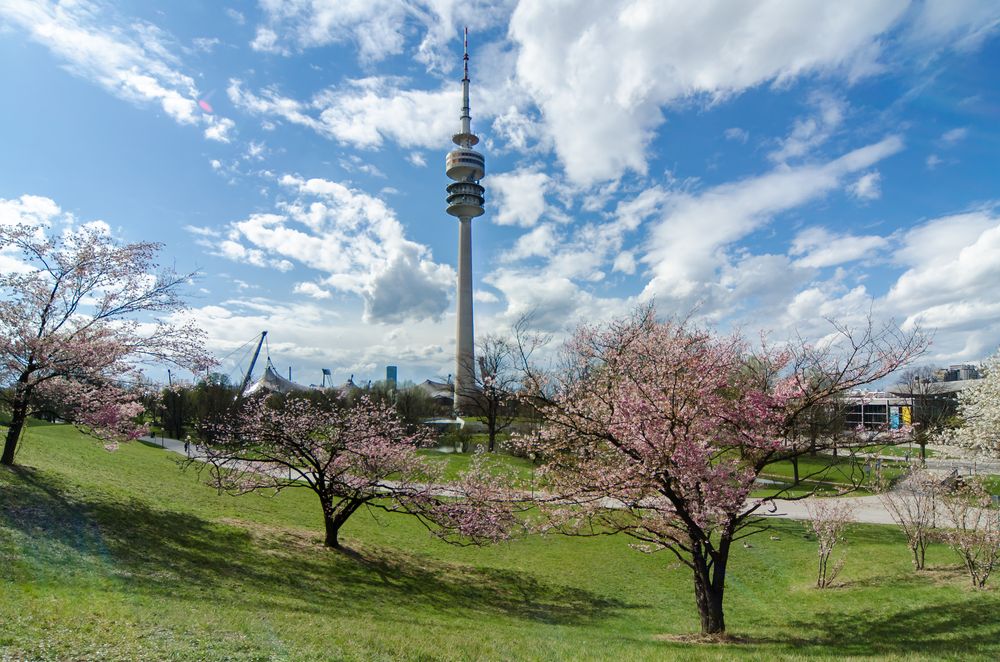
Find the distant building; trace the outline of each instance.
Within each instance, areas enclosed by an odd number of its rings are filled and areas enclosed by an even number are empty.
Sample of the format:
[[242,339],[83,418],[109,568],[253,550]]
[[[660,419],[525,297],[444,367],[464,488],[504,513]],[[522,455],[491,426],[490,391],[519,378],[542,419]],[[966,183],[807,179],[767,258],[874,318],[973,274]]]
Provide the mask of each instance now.
[[454,394],[454,386],[451,381],[443,382],[427,379],[416,386],[437,402],[441,404],[447,403],[449,408],[453,402]]
[[845,410],[845,422],[849,428],[863,427],[867,429],[877,429],[882,428],[897,429],[904,425],[909,425],[913,419],[912,401],[908,398],[895,396],[884,392],[870,392],[866,393],[852,393],[847,396]]
[[978,368],[970,364],[960,364],[947,367],[949,368],[937,370],[934,375],[937,382],[950,382],[974,380],[981,378]]

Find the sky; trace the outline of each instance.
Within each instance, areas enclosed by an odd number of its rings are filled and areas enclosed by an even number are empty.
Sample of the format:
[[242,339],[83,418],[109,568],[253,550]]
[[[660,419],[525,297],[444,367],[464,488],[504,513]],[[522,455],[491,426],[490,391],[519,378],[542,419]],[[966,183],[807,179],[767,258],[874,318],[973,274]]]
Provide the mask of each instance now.
[[724,331],[820,339],[831,332],[830,319],[856,326],[868,314],[935,334],[923,364],[940,365],[984,359],[1000,346],[1000,4],[993,0],[606,1],[287,0],[188,2],[0,1],[0,223],[100,224],[121,241],[161,241],[161,262],[198,275],[188,289],[189,304],[224,372],[238,379],[248,363],[247,343],[266,328],[272,363],[302,383],[318,383],[327,367],[336,381],[382,379],[387,364],[398,365],[401,381],[453,373],[458,222],[445,214],[444,158],[460,125],[462,28],[469,27],[472,122],[486,160],[486,213],[472,223],[476,334],[503,333],[524,313],[557,340],[578,325],[619,317],[653,300],[661,316],[689,316]]

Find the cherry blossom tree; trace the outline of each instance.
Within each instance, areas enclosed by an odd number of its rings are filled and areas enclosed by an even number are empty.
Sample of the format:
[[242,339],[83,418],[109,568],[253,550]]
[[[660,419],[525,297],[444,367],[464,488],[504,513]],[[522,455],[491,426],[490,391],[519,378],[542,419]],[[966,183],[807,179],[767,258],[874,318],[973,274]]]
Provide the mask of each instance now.
[[843,568],[846,557],[842,555],[831,568],[830,563],[833,552],[838,543],[844,542],[844,533],[851,520],[853,507],[849,502],[839,500],[821,499],[805,503],[809,517],[805,526],[816,536],[818,547],[817,588],[828,588]]
[[958,416],[962,421],[961,427],[951,431],[945,431],[938,437],[941,441],[961,446],[983,456],[995,458],[1000,458],[1000,351],[986,362],[984,367],[985,377],[975,382],[959,394]]
[[974,589],[984,589],[991,573],[1000,563],[1000,510],[991,506],[990,494],[981,479],[969,478],[952,491],[942,495],[942,508],[946,526],[938,530],[938,536],[961,557]]
[[0,463],[11,466],[26,419],[36,412],[40,403],[60,403],[61,415],[108,439],[133,436],[141,432],[131,420],[136,412],[136,394],[128,392],[127,385],[138,380],[142,363],[164,361],[199,371],[210,363],[202,342],[203,333],[192,324],[175,325],[158,318],[158,314],[179,312],[185,308],[179,290],[190,277],[158,266],[154,259],[162,246],[148,242],[120,244],[98,225],[60,232],[26,224],[0,225],[0,251],[19,256],[18,267],[0,276],[0,383],[4,388],[11,418]]
[[880,499],[888,512],[903,532],[912,555],[915,570],[924,570],[926,549],[933,536],[936,514],[936,504],[941,488],[940,482],[923,468],[918,468],[880,493]]
[[[604,326],[582,326],[564,346],[558,366],[544,370],[523,359],[526,393],[537,405],[544,424],[539,434],[522,442],[541,462],[540,477],[551,497],[543,509],[547,516],[545,530],[581,535],[621,532],[637,540],[640,551],[668,550],[692,570],[695,597],[703,634],[725,633],[723,606],[726,573],[733,542],[764,528],[757,514],[770,499],[747,500],[756,478],[768,464],[810,451],[810,445],[787,443],[792,430],[809,408],[856,387],[883,378],[923,351],[927,341],[918,333],[904,335],[892,326],[879,327],[870,321],[859,329],[836,326],[837,345],[830,341],[819,347],[803,344],[753,351],[737,336],[723,337],[685,323],[657,321],[652,306]],[[821,451],[827,443],[820,439],[814,447]]]
[[424,428],[408,430],[389,403],[374,401],[364,395],[350,404],[322,401],[291,395],[284,398],[258,398],[247,401],[231,422],[216,429],[213,444],[198,447],[196,454],[210,466],[211,484],[231,494],[276,491],[295,488],[314,491],[322,507],[326,547],[340,548],[339,530],[357,510],[364,507],[415,515],[438,536],[449,541],[492,542],[507,537],[516,520],[509,505],[515,500],[501,488],[496,478],[479,468],[445,491],[440,485],[441,465],[422,458],[416,449],[431,442]]

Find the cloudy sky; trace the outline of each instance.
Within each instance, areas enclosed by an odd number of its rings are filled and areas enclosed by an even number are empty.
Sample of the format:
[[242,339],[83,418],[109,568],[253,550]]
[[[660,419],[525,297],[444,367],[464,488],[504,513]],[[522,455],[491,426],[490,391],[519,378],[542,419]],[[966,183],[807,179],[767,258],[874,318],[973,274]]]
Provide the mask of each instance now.
[[[273,362],[305,383],[319,381],[320,367],[332,368],[335,378],[378,379],[390,362],[412,381],[452,373],[457,222],[444,213],[444,157],[459,126],[462,26],[470,27],[473,125],[487,159],[487,214],[475,221],[473,243],[477,333],[502,330],[528,310],[541,328],[558,333],[579,323],[619,315],[652,298],[662,315],[691,313],[723,329],[820,336],[829,330],[824,318],[853,321],[870,308],[908,328],[918,323],[936,332],[928,363],[983,359],[1000,345],[1000,7],[995,0],[607,1],[287,0],[197,2],[0,1],[0,220],[79,224],[102,220],[120,239],[162,241],[164,261],[203,274],[190,290],[190,305],[223,358],[266,328]],[[238,377],[239,350],[223,366]]]

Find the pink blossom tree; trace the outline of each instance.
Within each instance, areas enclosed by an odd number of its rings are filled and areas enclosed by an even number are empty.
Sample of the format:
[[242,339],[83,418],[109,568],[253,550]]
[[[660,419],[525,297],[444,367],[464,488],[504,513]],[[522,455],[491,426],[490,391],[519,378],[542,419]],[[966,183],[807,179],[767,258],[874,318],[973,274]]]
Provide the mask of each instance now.
[[232,421],[215,431],[213,443],[198,448],[198,454],[209,463],[212,485],[231,494],[279,491],[292,488],[309,489],[317,495],[323,514],[326,546],[340,549],[339,531],[360,507],[407,513],[418,517],[428,528],[446,540],[479,543],[492,542],[507,537],[516,520],[510,507],[512,495],[506,495],[495,479],[478,470],[447,490],[440,485],[441,465],[422,458],[416,449],[431,442],[423,427],[409,431],[390,404],[361,397],[350,405],[325,402],[293,395],[283,398],[248,400]]
[[191,277],[158,267],[154,259],[161,245],[148,242],[121,244],[99,228],[89,227],[46,234],[44,227],[0,224],[0,250],[20,256],[19,267],[0,276],[0,377],[11,416],[0,464],[12,465],[25,420],[44,403],[59,405],[59,414],[108,439],[137,435],[139,427],[132,422],[136,410],[136,397],[124,386],[136,380],[142,363],[164,361],[199,371],[212,362],[203,349],[202,334],[193,324],[175,325],[158,318],[158,314],[178,312],[184,308],[179,289]]
[[580,535],[622,532],[635,539],[641,551],[668,550],[691,569],[703,634],[722,634],[725,630],[723,603],[727,567],[733,542],[764,528],[756,514],[770,499],[748,500],[756,478],[768,464],[810,451],[810,446],[787,443],[803,412],[840,393],[886,376],[922,351],[926,340],[918,334],[905,336],[891,327],[877,328],[871,324],[855,332],[841,326],[843,351],[801,344],[779,350],[765,348],[755,353],[738,337],[724,337],[680,323],[657,321],[652,306],[601,327],[584,326],[565,344],[558,368],[544,371],[524,360],[526,394],[537,405],[544,424],[538,435],[523,442],[541,461],[541,481],[551,496],[543,509],[547,514],[545,529]]

